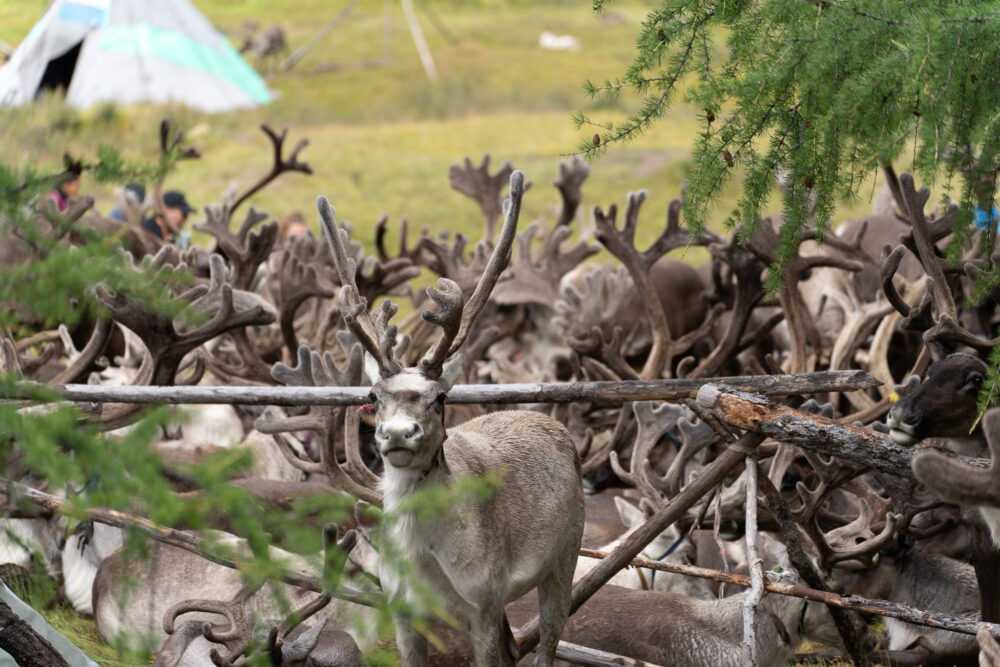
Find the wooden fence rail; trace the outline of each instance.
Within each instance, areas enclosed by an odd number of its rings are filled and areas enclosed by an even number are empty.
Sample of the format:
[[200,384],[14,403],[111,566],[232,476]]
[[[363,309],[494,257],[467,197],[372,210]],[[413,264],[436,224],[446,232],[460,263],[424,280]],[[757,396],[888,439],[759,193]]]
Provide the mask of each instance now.
[[[788,375],[743,376],[703,379],[672,379],[641,381],[523,383],[492,385],[455,385],[448,394],[449,403],[483,404],[593,402],[616,403],[653,400],[676,401],[695,398],[702,387],[711,384],[734,390],[749,391],[768,396],[849,391],[876,387],[882,384],[868,373],[861,371],[829,371]],[[364,405],[371,387],[267,387],[245,386],[138,386],[66,385],[51,387],[24,382],[17,384],[7,399],[41,399],[41,392],[53,391],[65,400],[77,402],[122,403],[293,405]]]

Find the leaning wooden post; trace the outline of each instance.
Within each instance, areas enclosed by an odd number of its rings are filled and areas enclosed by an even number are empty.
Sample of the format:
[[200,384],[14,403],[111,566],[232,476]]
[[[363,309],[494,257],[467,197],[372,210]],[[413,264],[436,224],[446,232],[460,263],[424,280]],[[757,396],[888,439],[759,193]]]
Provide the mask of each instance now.
[[759,664],[756,629],[758,607],[764,595],[764,581],[763,562],[758,552],[757,499],[757,452],[751,452],[745,457],[746,473],[746,484],[745,539],[752,586],[750,594],[744,599],[743,608],[744,641],[741,645],[743,666],[755,667]]
[[[711,383],[700,388],[696,401],[698,406],[710,412],[717,419],[725,424],[764,435],[783,443],[789,443],[828,456],[836,456],[864,466],[909,479],[915,479],[911,466],[915,454],[927,446],[905,446],[897,444],[887,435],[863,427],[840,423],[824,417],[795,410],[784,406],[772,404],[762,395],[733,390]],[[990,459],[966,457],[942,450],[937,450],[944,456],[978,468],[989,468]]]
[[[753,451],[765,438],[757,434],[748,434],[725,450],[706,469],[629,536],[596,567],[574,584],[572,597],[571,614],[577,610],[608,581],[634,558],[663,531],[679,519],[711,489],[743,461],[747,451]],[[521,658],[528,654],[539,642],[538,616],[522,627],[518,641]]]

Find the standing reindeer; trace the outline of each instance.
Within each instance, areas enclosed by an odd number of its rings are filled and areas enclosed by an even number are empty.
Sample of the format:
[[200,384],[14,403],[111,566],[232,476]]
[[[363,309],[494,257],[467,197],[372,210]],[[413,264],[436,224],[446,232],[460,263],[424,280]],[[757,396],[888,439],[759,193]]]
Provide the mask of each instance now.
[[[423,312],[424,319],[443,328],[443,334],[415,367],[403,368],[394,355],[396,328],[387,322],[397,309],[387,299],[372,317],[355,284],[356,264],[346,254],[347,233],[337,227],[334,210],[324,197],[317,205],[343,288],[340,294],[342,316],[367,351],[365,367],[373,384],[370,399],[375,411],[375,439],[386,468],[381,485],[386,510],[396,511],[408,496],[432,485],[452,485],[459,477],[478,476],[492,470],[504,470],[503,484],[488,499],[469,501],[460,518],[441,516],[426,520],[402,510],[388,536],[411,562],[417,575],[470,631],[477,666],[486,667],[515,662],[517,649],[504,614],[504,605],[538,586],[541,638],[535,664],[552,666],[558,641],[570,609],[572,578],[585,520],[580,460],[567,429],[541,413],[510,411],[488,414],[445,432],[443,414],[447,393],[462,372],[463,357],[458,352],[508,262],[524,189],[524,175],[515,170],[510,179],[510,199],[505,202],[503,229],[482,276],[466,305],[461,289],[453,280],[439,279],[440,290],[427,290],[438,310]],[[428,642],[402,618],[396,618],[396,640],[403,666],[428,664]],[[382,566],[382,583],[396,600],[410,597],[405,582]]]

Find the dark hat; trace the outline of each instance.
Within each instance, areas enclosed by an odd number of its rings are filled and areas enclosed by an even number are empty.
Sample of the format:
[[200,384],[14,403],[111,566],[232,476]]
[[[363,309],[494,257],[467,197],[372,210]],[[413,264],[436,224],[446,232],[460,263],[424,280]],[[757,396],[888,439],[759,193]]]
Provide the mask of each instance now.
[[186,214],[190,214],[196,210],[186,201],[184,194],[178,191],[168,191],[163,196],[163,202],[165,206],[175,208],[182,210]]

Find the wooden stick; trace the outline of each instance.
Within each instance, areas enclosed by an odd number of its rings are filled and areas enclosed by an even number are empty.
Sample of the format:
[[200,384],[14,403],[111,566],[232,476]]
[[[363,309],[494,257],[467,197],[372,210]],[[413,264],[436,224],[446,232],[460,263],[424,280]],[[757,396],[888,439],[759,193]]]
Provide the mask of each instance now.
[[[651,400],[675,401],[694,398],[702,387],[709,383],[734,390],[753,391],[765,396],[818,393],[872,388],[880,384],[874,377],[863,371],[830,371],[794,375],[744,376],[704,379],[673,379],[641,381],[522,383],[495,385],[456,385],[449,393],[447,402],[482,404],[589,402],[620,403]],[[81,402],[195,404],[360,405],[368,403],[369,387],[133,386],[118,387],[76,384],[50,388],[67,400]],[[25,399],[41,395],[42,386],[29,383],[19,383],[15,394],[7,398]]]
[[630,658],[564,641],[560,641],[557,646],[556,657],[576,665],[582,665],[588,667],[659,667],[658,665],[646,661]]
[[[807,586],[825,592],[831,592],[822,575],[805,553],[798,525],[795,521],[788,504],[780,494],[767,475],[760,475],[758,480],[760,489],[780,525],[790,562],[802,578]],[[830,614],[853,664],[859,667],[868,667],[871,662],[848,611],[837,607],[829,607]]]
[[[703,472],[656,512],[641,526],[629,535],[605,560],[574,584],[572,597],[571,614],[577,610],[621,569],[626,566],[654,539],[667,528],[679,519],[712,488],[743,461],[746,453],[754,450],[765,438],[757,434],[748,434],[737,443],[723,451]],[[539,641],[538,616],[523,626],[518,640],[521,658],[532,650]]]
[[741,645],[742,653],[742,664],[751,667],[759,666],[756,629],[758,607],[764,595],[764,580],[763,563],[758,554],[757,497],[758,484],[757,477],[757,457],[755,452],[745,457],[746,475],[746,487],[745,538],[751,583],[751,594],[746,597],[743,604],[743,620],[744,638]]
[[[732,391],[717,385],[705,385],[699,392],[696,402],[700,407],[710,411],[717,419],[729,425],[768,436],[780,442],[789,443],[827,455],[833,455],[865,466],[910,479],[915,479],[911,467],[914,454],[927,447],[921,445],[909,447],[897,444],[887,435],[862,427],[839,423],[821,416],[806,413],[769,403],[763,396],[737,391]],[[950,457],[978,468],[989,468],[989,459],[963,457],[943,450],[936,450]]]
[[[984,622],[973,618],[959,617],[944,613],[925,611],[906,605],[885,600],[871,599],[855,595],[843,595],[821,591],[803,586],[765,581],[764,588],[770,592],[822,603],[831,606],[871,614],[895,618],[909,623],[966,634],[973,635],[984,629],[996,637],[1000,637],[1000,624]],[[751,587],[750,577],[711,569],[639,558],[634,558],[626,565],[709,579],[720,582],[733,584],[747,588]],[[615,552],[610,553],[581,548],[580,556],[608,560]]]

